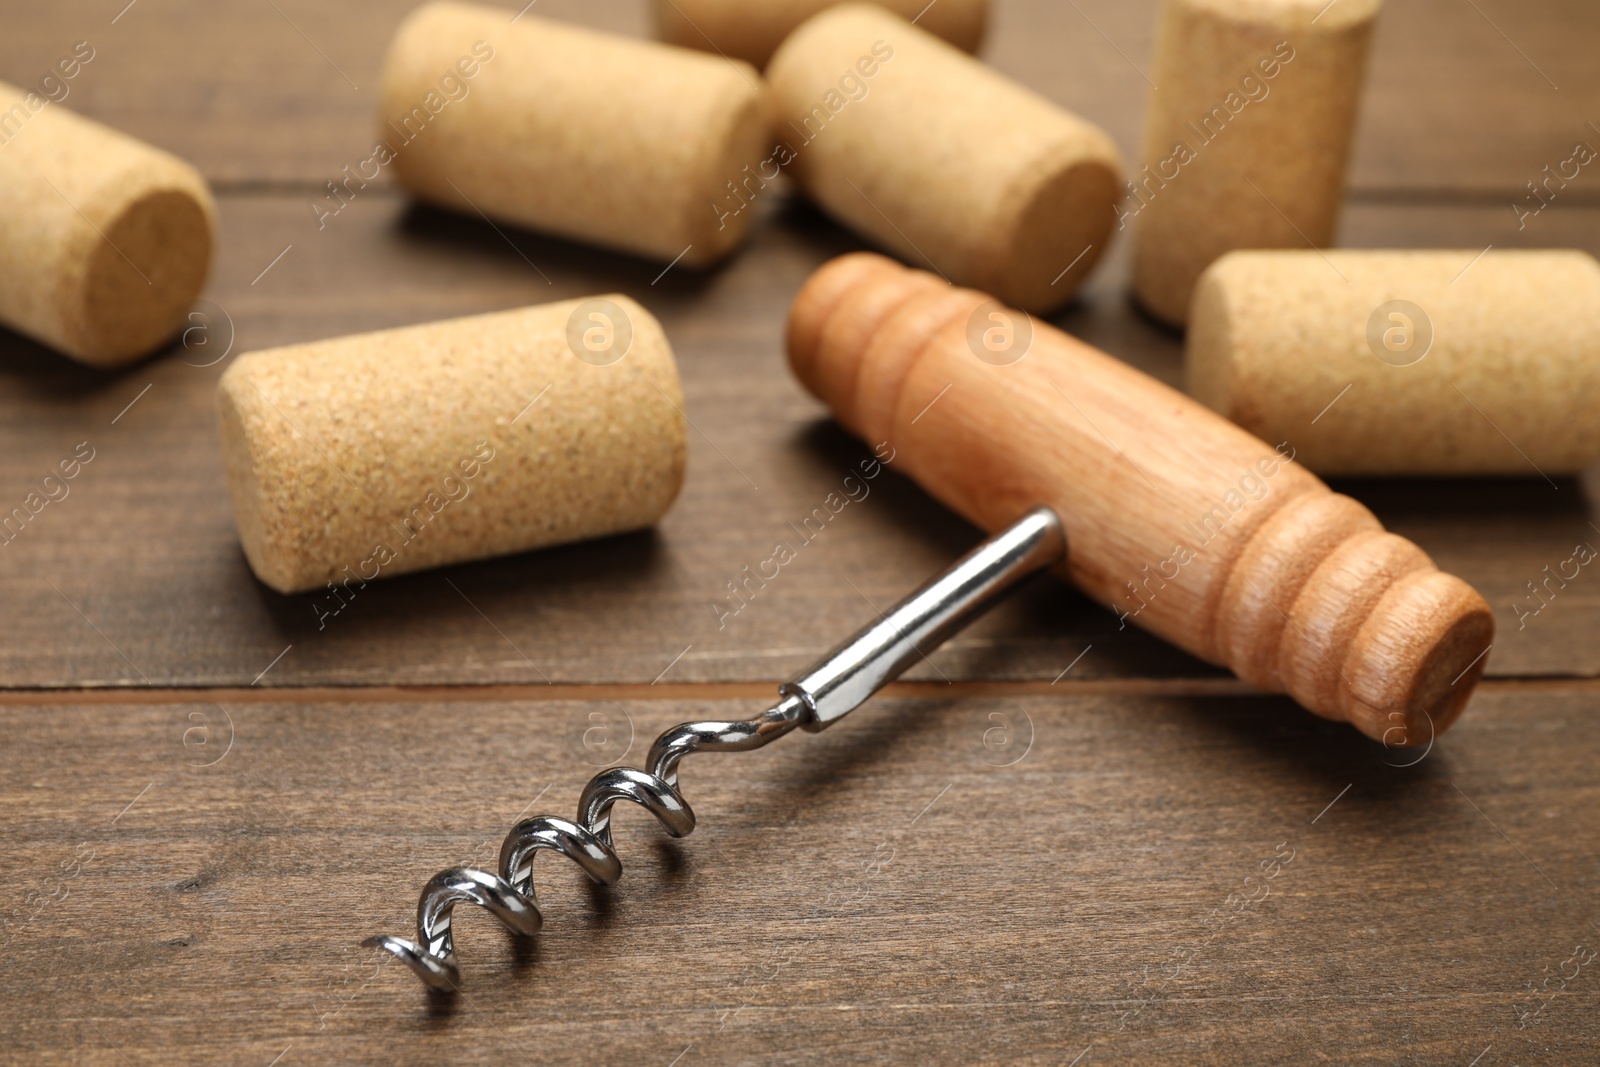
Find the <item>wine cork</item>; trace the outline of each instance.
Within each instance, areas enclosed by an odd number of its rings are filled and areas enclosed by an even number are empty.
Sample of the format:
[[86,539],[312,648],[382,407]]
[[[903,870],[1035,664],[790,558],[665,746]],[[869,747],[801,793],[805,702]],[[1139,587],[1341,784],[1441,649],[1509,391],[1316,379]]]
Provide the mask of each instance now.
[[913,264],[934,270],[953,282],[985,288],[1009,303],[1043,313],[1066,303],[1102,255],[1113,227],[1121,173],[1117,152],[1108,135],[893,14],[868,5],[850,4],[832,8],[806,22],[785,42],[767,69],[780,115],[778,130],[792,172],[804,190],[833,216]]
[[623,295],[557,303],[258,352],[240,357],[219,381],[218,402],[223,458],[245,558],[261,582],[282,593],[330,587],[335,594],[380,577],[648,527],[664,514],[682,485],[686,456],[681,390],[671,350],[656,318]]
[[496,8],[442,1],[421,6],[403,22],[389,48],[382,80],[382,143],[399,183],[418,198],[457,210],[684,266],[706,266],[726,257],[743,241],[754,214],[718,210],[732,183],[743,181],[770,153],[768,94],[757,70],[745,64],[652,42],[627,39]]
[[1378,0],[1242,0],[1163,0],[1152,76],[1155,85],[1145,127],[1141,168],[1131,181],[1118,226],[1136,225],[1132,284],[1139,303],[1157,318],[1174,325],[1185,324],[1195,281],[1213,260],[1233,249],[1327,246],[1333,239]]
[[1269,251],[1228,253],[1203,274],[1196,293],[1187,344],[1188,389],[1197,399],[1261,437],[1292,442],[1303,464],[1326,475],[1555,475],[1577,473],[1600,459],[1600,265],[1579,250],[1496,250],[1486,251]]
[[[764,67],[785,38],[806,19],[835,4],[838,0],[656,0],[654,7],[659,36],[672,44],[711,51]],[[976,52],[983,38],[987,16],[987,0],[944,0],[931,4],[924,0],[880,0],[878,5],[914,22],[922,28],[968,53]]]
[[208,274],[217,212],[205,182],[192,166],[165,152],[71,112],[35,92],[0,82],[0,251],[0,322],[84,363],[104,367],[123,365],[150,354],[179,331]]

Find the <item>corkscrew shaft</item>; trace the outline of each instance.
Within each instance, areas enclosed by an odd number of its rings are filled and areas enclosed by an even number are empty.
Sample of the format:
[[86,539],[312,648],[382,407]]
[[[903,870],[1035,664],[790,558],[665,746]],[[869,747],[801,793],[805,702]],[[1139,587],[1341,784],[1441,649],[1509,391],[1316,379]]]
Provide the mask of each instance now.
[[1059,520],[1052,510],[1041,507],[983,543],[848,640],[780,690],[784,696],[799,695],[812,713],[801,725],[809,731],[820,731],[845,715],[969,623],[1028,575],[1065,557],[1066,539]]
[[645,808],[671,837],[687,836],[695,827],[695,815],[679,789],[678,765],[685,756],[698,751],[742,751],[759,748],[799,727],[816,732],[837,721],[977,616],[1028,575],[1065,557],[1066,541],[1060,521],[1051,509],[1039,508],[979,546],[780,689],[780,702],[750,720],[690,722],[666,730],[652,745],[643,770],[615,766],[596,775],[581,792],[576,820],[545,815],[520,821],[501,845],[498,874],[461,866],[438,873],[424,887],[418,903],[416,941],[384,934],[362,942],[392,954],[413,970],[431,990],[444,994],[457,992],[460,975],[454,947],[452,920],[455,905],[469,902],[487,910],[516,935],[532,936],[543,924],[532,881],[533,862],[540,850],[556,851],[572,861],[594,882],[613,885],[623,874],[609,828],[614,803],[624,799]]

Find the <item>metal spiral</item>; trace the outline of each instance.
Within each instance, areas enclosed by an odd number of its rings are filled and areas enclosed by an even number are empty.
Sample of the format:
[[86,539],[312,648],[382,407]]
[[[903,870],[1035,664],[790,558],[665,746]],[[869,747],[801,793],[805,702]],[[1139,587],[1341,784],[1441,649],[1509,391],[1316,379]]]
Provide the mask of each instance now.
[[548,816],[519,821],[501,845],[498,874],[461,866],[442,871],[426,884],[419,899],[416,942],[384,934],[362,942],[389,952],[407,964],[432,991],[455,993],[460,977],[452,936],[452,912],[457,903],[469,902],[487,910],[516,935],[534,935],[543,925],[532,882],[532,863],[539,850],[555,850],[573,861],[594,881],[608,886],[619,880],[623,868],[612,844],[609,815],[615,802],[627,799],[647,809],[673,838],[693,831],[695,815],[678,790],[678,763],[696,751],[757,749],[800,726],[815,733],[832,725],[970,621],[1027,576],[1065,557],[1067,540],[1059,519],[1049,508],[1037,508],[981,544],[779,690],[780,702],[752,720],[686,723],[669,729],[654,741],[647,758],[648,771],[614,767],[594,776],[581,794],[576,822]]
[[684,837],[695,828],[695,815],[678,788],[678,764],[687,755],[701,751],[743,751],[762,747],[801,724],[810,712],[805,698],[791,694],[753,720],[692,722],[673,727],[654,740],[646,760],[649,771],[611,767],[592,778],[580,796],[576,822],[549,815],[521,820],[502,841],[498,874],[462,866],[441,871],[424,886],[418,904],[416,942],[388,934],[368,938],[361,944],[386,950],[410,967],[429,988],[441,993],[456,993],[461,979],[452,936],[452,913],[457,904],[465,902],[482,907],[516,935],[531,936],[543,925],[532,881],[533,861],[540,850],[554,850],[576,863],[592,881],[609,886],[619,881],[623,868],[613,846],[610,829],[611,807],[619,800],[633,801],[651,813],[671,837]]

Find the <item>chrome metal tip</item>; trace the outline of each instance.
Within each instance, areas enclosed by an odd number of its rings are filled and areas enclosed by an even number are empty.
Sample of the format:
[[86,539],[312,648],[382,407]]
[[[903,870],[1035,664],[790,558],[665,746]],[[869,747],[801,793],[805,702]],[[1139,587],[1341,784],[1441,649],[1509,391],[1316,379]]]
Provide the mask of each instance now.
[[415,943],[408,940],[390,935],[377,935],[361,941],[361,946],[381,949],[396,957],[418,976],[429,989],[437,993],[453,995],[459,990],[460,973],[458,968],[453,962],[440,959],[428,953]]

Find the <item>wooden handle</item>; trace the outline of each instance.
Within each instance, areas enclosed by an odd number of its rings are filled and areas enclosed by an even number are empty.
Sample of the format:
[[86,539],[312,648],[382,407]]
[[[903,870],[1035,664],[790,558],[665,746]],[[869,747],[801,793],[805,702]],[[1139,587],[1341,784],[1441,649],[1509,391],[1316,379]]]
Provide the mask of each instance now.
[[1389,745],[1427,744],[1459,715],[1482,671],[1493,634],[1493,616],[1484,598],[1405,539],[1385,532],[1372,513],[1293,462],[1292,441],[1270,446],[1166,385],[1042,322],[880,256],[860,252],[827,263],[805,284],[790,312],[788,348],[795,375],[856,435],[893,450],[894,463],[938,499],[986,530],[997,531],[1040,503],[1056,509],[1070,537],[1064,576],[1119,615],[1270,692],[1286,692],[1312,712],[1353,725]]

